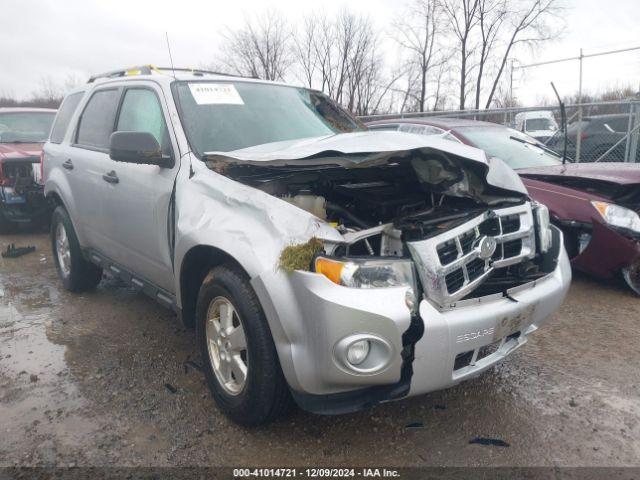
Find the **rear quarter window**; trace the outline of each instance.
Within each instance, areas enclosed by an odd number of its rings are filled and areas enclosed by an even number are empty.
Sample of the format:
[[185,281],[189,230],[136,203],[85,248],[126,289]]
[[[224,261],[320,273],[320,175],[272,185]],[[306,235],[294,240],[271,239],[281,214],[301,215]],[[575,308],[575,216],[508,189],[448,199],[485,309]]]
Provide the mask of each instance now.
[[81,116],[79,123],[76,141],[77,145],[104,150],[108,149],[110,135],[113,131],[119,96],[119,90],[114,89],[96,91],[92,96],[86,106]]
[[59,109],[52,128],[50,136],[50,142],[58,144],[62,143],[72,117],[77,108],[79,103],[85,92],[77,92],[66,97]]

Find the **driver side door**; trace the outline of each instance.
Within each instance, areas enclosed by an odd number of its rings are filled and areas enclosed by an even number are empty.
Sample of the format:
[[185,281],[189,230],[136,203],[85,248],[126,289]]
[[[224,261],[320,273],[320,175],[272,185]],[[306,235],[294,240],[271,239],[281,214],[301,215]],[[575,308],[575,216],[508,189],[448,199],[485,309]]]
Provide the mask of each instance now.
[[[120,265],[169,292],[174,293],[171,237],[172,217],[171,207],[173,186],[180,162],[176,160],[170,169],[155,165],[126,163],[110,159],[105,174],[108,178],[105,185],[107,190],[103,207],[103,220],[107,236],[104,254]],[[124,88],[115,124],[115,131],[134,131],[151,133],[155,137],[165,154],[177,159],[175,142],[167,127],[167,111],[162,92],[154,83],[136,83]]]

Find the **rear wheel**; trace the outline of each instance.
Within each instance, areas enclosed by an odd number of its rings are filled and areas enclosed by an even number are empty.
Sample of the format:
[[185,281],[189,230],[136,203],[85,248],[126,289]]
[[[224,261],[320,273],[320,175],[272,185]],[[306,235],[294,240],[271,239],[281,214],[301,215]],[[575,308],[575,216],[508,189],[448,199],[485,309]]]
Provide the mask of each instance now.
[[264,314],[258,300],[245,275],[232,268],[221,266],[210,270],[199,291],[196,312],[196,332],[199,346],[205,365],[205,374],[210,389],[219,408],[236,423],[248,426],[263,424],[273,420],[287,412],[291,404],[291,396],[280,366],[274,343]]
[[59,206],[54,211],[51,222],[51,242],[56,268],[65,288],[74,292],[86,291],[95,288],[102,278],[102,269],[86,260],[83,256],[71,221],[65,209]]

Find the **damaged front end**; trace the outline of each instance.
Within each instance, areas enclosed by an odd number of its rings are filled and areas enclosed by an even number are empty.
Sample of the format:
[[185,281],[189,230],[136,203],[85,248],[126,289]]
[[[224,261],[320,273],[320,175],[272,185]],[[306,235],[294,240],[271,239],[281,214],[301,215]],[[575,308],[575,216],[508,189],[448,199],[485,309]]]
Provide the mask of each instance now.
[[[276,318],[286,332],[296,380],[291,383],[295,398],[304,408],[322,413],[351,411],[378,402],[406,396],[412,391],[441,388],[454,383],[453,366],[457,352],[448,347],[438,365],[424,366],[419,345],[450,341],[446,331],[430,337],[431,323],[424,310],[434,311],[446,325],[449,311],[464,312],[463,317],[473,321],[475,305],[486,301],[514,303],[515,290],[530,287],[556,270],[563,253],[558,232],[551,229],[546,208],[529,202],[518,176],[497,159],[488,160],[481,151],[442,140],[391,132],[377,132],[339,135],[302,145],[285,145],[269,150],[251,148],[235,152],[206,154],[205,160],[210,169],[278,198],[312,214],[339,232],[341,239],[314,239],[282,252],[279,264],[286,270],[287,286],[273,286],[283,277],[266,272],[253,283],[269,317]],[[565,271],[551,305],[561,302],[569,282]],[[528,316],[517,328],[526,329],[534,319]],[[424,386],[412,385],[419,376]]]
[[16,158],[8,158],[0,160],[0,221],[5,224],[27,223],[41,221],[50,213],[51,208],[44,196],[43,186],[38,180],[40,173],[40,159],[36,155]]

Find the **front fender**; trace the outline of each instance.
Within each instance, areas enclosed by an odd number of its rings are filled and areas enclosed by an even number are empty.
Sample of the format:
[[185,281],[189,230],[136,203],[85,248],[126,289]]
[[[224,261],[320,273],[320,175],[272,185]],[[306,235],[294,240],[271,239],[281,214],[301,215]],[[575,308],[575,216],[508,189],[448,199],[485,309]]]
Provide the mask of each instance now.
[[289,288],[288,276],[279,270],[278,265],[282,250],[289,245],[306,242],[313,237],[336,243],[343,241],[342,236],[333,228],[315,216],[271,195],[239,183],[210,170],[201,163],[193,161],[194,175],[190,178],[185,175],[179,175],[176,188],[175,290],[178,304],[182,309],[183,302],[180,284],[182,266],[186,255],[193,248],[199,246],[209,246],[222,251],[239,263],[249,276],[268,321],[285,375],[291,384],[296,384],[290,360],[290,340],[273,308],[273,302],[278,300],[271,297],[268,290],[260,288],[259,277],[270,278],[280,286],[270,285],[276,290]]

